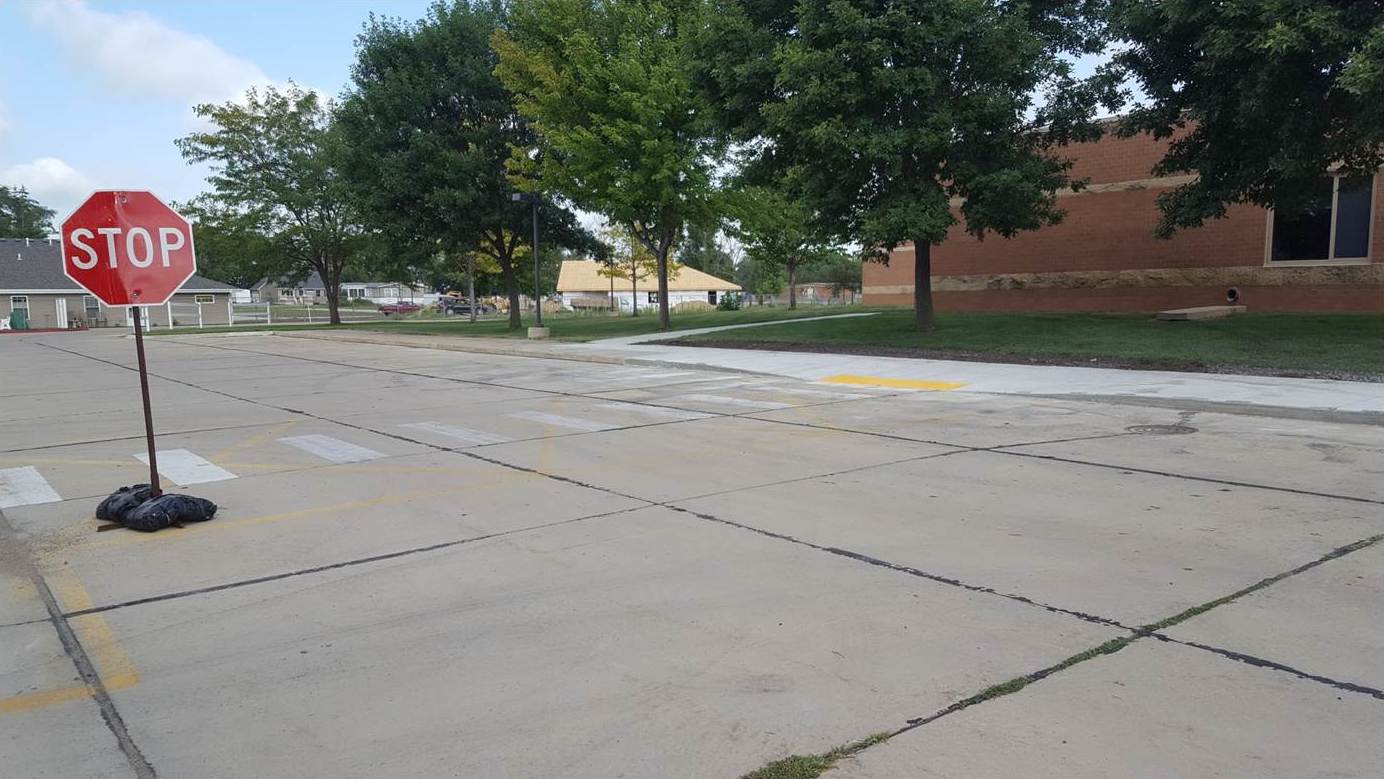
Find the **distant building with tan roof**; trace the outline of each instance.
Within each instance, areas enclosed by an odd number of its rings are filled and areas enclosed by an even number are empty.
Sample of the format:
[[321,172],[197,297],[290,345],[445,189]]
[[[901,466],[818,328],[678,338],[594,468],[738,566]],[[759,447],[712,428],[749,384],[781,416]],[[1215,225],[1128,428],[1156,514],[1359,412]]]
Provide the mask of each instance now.
[[[640,308],[656,306],[658,302],[658,284],[655,274],[639,278],[636,283],[628,278],[611,277],[600,272],[607,266],[592,260],[569,260],[562,263],[556,290],[567,308],[609,308],[613,297],[620,310],[632,310],[637,294]],[[742,291],[739,285],[686,266],[678,266],[676,274],[669,278],[669,306],[673,307],[683,303],[698,302],[716,306],[723,294]]]

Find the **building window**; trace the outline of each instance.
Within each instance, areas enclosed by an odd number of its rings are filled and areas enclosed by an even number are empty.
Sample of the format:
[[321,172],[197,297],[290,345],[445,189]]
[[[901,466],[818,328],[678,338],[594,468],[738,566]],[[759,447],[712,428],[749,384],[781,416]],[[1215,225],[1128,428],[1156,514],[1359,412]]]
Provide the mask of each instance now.
[[1364,259],[1369,256],[1370,228],[1372,209],[1372,177],[1324,178],[1305,204],[1292,210],[1276,210],[1272,217],[1272,237],[1270,259],[1274,261],[1307,261]]
[[197,294],[194,301],[198,304],[210,304],[215,302],[215,297],[211,294]]
[[88,295],[83,297],[83,304],[86,318],[90,320],[98,319],[100,315],[100,305],[98,299],[93,296]]
[[289,298],[293,297],[293,289],[280,289],[279,292],[280,297],[284,297]]
[[10,299],[11,311],[23,311],[27,313],[29,310],[29,300],[28,296],[11,296]]
[[647,302],[650,304],[658,304],[658,292],[647,292]]
[[348,299],[360,299],[365,296],[365,292],[364,288],[356,287],[348,287],[346,290],[346,295]]
[[717,305],[717,291],[708,291],[708,303],[712,305]]
[[317,289],[313,291],[313,298],[319,298],[323,295],[323,290]]

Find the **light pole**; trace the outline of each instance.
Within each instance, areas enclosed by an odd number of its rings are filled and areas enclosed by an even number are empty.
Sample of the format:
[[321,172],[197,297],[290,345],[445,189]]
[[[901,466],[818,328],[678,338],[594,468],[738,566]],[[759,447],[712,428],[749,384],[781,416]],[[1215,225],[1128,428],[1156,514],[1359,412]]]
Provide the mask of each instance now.
[[536,327],[543,328],[539,250],[538,210],[539,198],[536,193],[513,193],[511,199],[515,202],[529,202],[532,206],[532,225],[533,233],[532,248],[534,260],[534,296],[536,311]]

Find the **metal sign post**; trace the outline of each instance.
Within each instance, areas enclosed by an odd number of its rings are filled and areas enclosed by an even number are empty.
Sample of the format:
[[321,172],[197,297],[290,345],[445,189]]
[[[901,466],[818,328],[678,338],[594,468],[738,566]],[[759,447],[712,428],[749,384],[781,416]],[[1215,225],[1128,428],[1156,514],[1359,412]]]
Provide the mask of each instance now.
[[156,458],[156,451],[143,338],[143,321],[144,315],[142,309],[136,305],[131,308],[135,321],[135,339],[143,409],[150,475],[151,497],[159,497],[162,493]]

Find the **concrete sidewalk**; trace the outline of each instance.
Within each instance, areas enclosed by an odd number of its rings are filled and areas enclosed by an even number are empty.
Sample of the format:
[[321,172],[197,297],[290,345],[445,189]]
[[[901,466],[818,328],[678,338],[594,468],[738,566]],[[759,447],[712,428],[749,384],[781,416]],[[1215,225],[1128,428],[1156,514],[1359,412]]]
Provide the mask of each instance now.
[[1178,407],[1211,404],[1231,409],[1351,416],[1361,421],[1384,423],[1384,383],[1060,366],[1045,366],[869,356],[694,347],[633,343],[624,338],[585,343],[533,342],[514,339],[322,331],[284,334],[278,336],[605,363],[715,369],[787,377],[834,384],[1026,396],[1087,398]]

